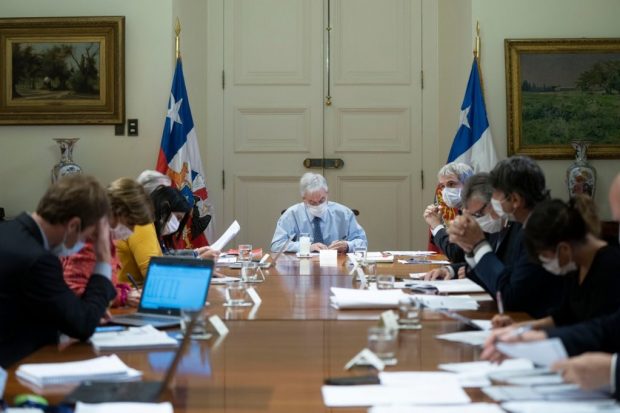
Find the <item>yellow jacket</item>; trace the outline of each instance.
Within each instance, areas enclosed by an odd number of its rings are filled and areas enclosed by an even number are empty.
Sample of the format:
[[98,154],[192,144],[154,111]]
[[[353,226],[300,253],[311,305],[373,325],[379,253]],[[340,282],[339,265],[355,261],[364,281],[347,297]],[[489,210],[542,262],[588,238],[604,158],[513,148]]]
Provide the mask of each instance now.
[[143,284],[145,279],[149,261],[152,256],[162,256],[162,251],[155,230],[154,223],[144,225],[135,225],[133,234],[128,239],[115,241],[117,256],[120,262],[120,269],[118,275],[119,282],[128,282],[127,273],[131,274],[139,284]]

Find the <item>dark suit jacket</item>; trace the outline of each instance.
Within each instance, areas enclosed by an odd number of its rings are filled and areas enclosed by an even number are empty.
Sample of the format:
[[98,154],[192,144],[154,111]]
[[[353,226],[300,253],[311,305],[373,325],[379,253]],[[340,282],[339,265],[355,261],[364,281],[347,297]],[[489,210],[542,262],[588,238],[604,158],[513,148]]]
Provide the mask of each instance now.
[[437,232],[432,238],[433,243],[439,248],[448,259],[450,261],[454,263],[459,263],[464,261],[464,251],[456,244],[450,242],[448,233],[444,227]]
[[530,261],[525,246],[522,225],[516,222],[512,222],[501,239],[497,241],[494,252],[483,256],[474,269],[472,279],[482,284],[492,297],[496,296],[497,291],[501,291],[503,301],[505,309],[509,311],[525,311],[535,318],[546,317],[552,310],[560,305],[564,292],[565,280],[546,271],[539,265]]
[[44,248],[42,235],[36,223],[28,214],[23,213],[14,220],[0,223],[0,366],[6,367],[35,351],[44,345],[56,343],[60,332],[72,337],[85,340],[91,336],[110,303],[117,293],[113,285],[105,276],[94,274],[91,278],[82,297],[77,297],[68,287],[64,280],[60,261],[56,256]]

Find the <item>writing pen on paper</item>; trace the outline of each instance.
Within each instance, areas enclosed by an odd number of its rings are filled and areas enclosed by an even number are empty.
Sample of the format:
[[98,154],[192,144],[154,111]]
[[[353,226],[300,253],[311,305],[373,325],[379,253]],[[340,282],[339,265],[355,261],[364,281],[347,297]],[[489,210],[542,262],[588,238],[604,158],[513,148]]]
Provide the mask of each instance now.
[[497,291],[496,295],[496,299],[499,313],[501,315],[505,314],[504,313],[504,308],[501,291]]
[[139,290],[139,287],[135,279],[130,273],[126,273],[128,279],[132,285],[136,290]]

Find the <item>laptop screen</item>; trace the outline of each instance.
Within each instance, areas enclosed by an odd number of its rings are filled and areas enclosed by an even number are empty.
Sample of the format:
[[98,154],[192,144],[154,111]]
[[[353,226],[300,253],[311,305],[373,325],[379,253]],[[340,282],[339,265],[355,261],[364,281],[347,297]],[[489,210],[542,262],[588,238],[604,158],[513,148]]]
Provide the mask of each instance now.
[[183,258],[159,257],[153,257],[150,262],[140,304],[140,309],[153,310],[165,310],[198,309],[204,307],[212,274],[213,265],[212,261],[207,261]]

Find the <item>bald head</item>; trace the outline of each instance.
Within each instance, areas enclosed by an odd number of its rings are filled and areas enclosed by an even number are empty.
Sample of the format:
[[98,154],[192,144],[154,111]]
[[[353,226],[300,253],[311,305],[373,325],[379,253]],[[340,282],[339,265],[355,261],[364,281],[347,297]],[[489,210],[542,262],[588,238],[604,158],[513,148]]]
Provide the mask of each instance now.
[[617,220],[615,221],[620,221],[620,174],[618,174],[613,181],[610,188],[609,193],[609,199],[610,207],[612,214],[612,219]]

